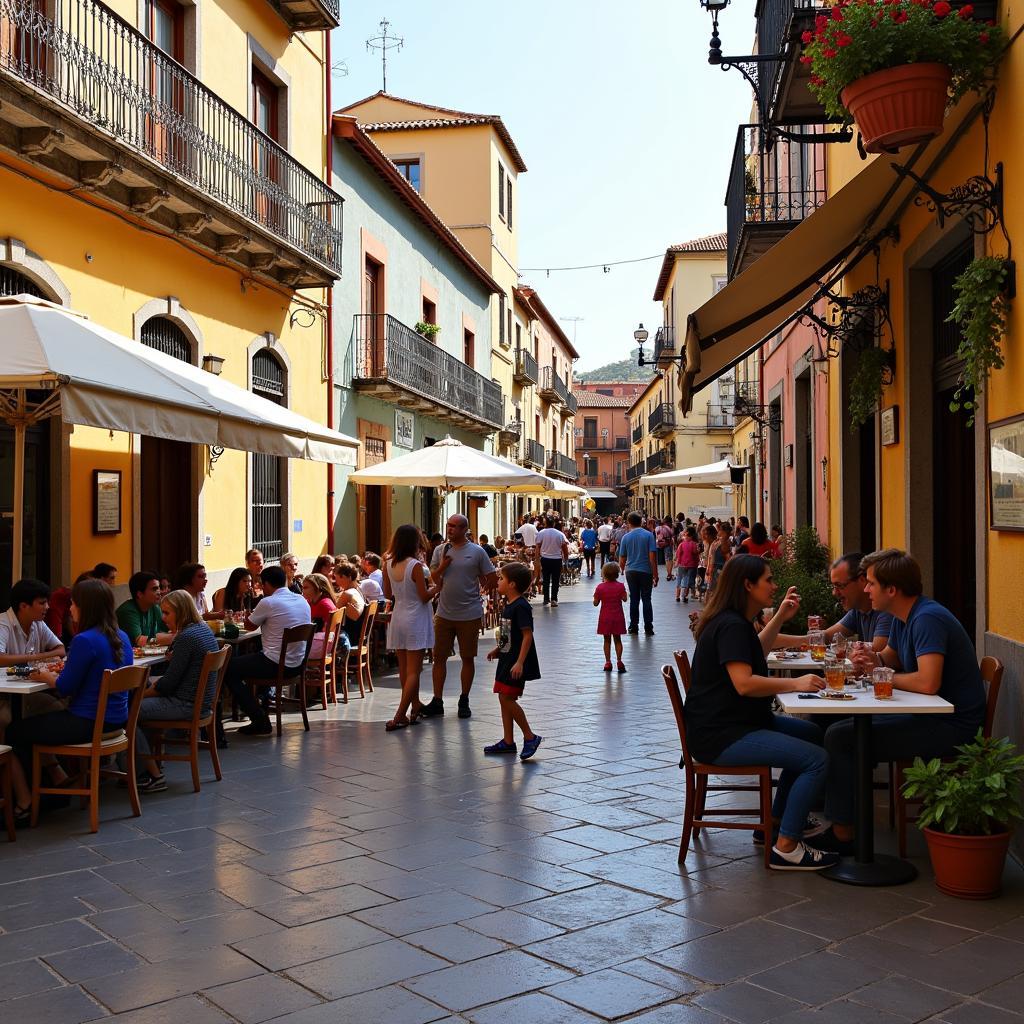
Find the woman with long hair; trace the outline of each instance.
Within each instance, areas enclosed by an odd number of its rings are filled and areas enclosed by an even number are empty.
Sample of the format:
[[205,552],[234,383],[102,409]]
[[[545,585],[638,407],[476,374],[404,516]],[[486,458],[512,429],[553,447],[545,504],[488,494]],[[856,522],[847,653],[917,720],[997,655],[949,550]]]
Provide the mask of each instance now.
[[[76,582],[71,591],[71,616],[77,628],[64,668],[59,675],[43,670],[34,671],[29,678],[53,688],[58,696],[69,699],[67,709],[26,718],[12,724],[7,730],[6,739],[17,755],[13,762],[12,778],[15,796],[14,816],[21,822],[28,821],[31,795],[26,779],[31,771],[32,749],[35,744],[57,745],[87,743],[91,740],[98,709],[99,692],[104,671],[132,664],[133,652],[130,639],[118,626],[112,588],[101,580],[87,577]],[[124,727],[128,717],[128,692],[110,694],[105,711],[104,730],[113,732]]]
[[311,609],[311,618],[317,629],[310,651],[309,661],[321,661],[324,656],[326,629],[332,616],[337,610],[338,595],[328,577],[321,573],[310,573],[303,578],[302,592]]
[[334,575],[335,559],[332,555],[323,554],[317,558],[311,570],[312,574],[320,574],[327,577],[333,585],[334,581]]
[[[773,600],[776,590],[770,564],[758,556],[740,554],[728,559],[694,631],[696,640],[691,683],[684,708],[688,746],[694,758],[707,764],[734,765],[759,764],[782,769],[771,814],[779,832],[771,851],[769,867],[776,870],[821,870],[838,863],[837,855],[824,852],[804,842],[816,829],[808,827],[808,814],[823,791],[828,766],[820,729],[814,723],[772,713],[772,697],[783,692],[818,692],[824,681],[811,673],[794,678],[770,677],[766,657],[782,625],[798,611],[800,600],[795,588],[790,588],[775,614],[759,634],[753,621]],[[755,832],[755,842],[773,841]]]
[[414,524],[397,527],[385,556],[384,591],[387,598],[394,598],[395,604],[388,624],[387,648],[396,652],[401,686],[401,696],[395,715],[385,726],[388,732],[416,722],[423,706],[419,696],[420,679],[425,651],[434,645],[433,611],[431,602],[441,588],[431,584],[419,555],[426,542],[421,530]]
[[215,592],[213,599],[213,609],[217,612],[229,611],[234,612],[250,612],[255,605],[256,601],[253,594],[253,582],[250,570],[246,567],[239,567],[232,570],[224,587]]

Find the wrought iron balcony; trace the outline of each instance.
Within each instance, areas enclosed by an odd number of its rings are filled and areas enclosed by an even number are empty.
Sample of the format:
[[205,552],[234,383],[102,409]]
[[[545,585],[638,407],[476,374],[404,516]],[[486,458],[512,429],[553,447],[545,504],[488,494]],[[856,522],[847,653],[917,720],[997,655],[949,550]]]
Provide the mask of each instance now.
[[571,457],[558,452],[548,452],[547,461],[547,471],[570,481],[576,481],[578,477],[578,467],[576,461]]
[[735,421],[734,408],[730,405],[713,405],[709,404],[707,408],[707,429],[733,428]]
[[611,488],[621,486],[622,482],[622,478],[617,474],[606,472],[597,472],[599,473],[587,474],[580,477],[577,482],[582,486],[589,488]]
[[271,6],[278,11],[287,24],[298,31],[331,29],[340,25],[340,0],[270,0]]
[[551,365],[543,367],[537,390],[539,396],[553,403],[569,404],[569,392],[565,383],[555,371]]
[[600,435],[583,432],[576,437],[576,450],[599,451],[625,450],[629,448],[629,437],[617,437],[613,438],[605,434]]
[[425,338],[389,314],[373,314],[354,316],[354,362],[353,383],[356,388],[399,406],[429,413],[434,417],[480,434],[488,434],[503,427],[502,393],[499,385],[481,375],[454,356]]
[[640,478],[645,472],[646,460],[642,459],[626,467],[626,481],[630,482]]
[[654,408],[648,419],[648,429],[651,434],[658,437],[668,436],[674,433],[676,426],[675,409],[671,403],[661,403]]
[[641,420],[632,430],[632,443],[639,443],[642,439],[644,435],[644,428]]
[[515,352],[515,361],[513,371],[513,380],[522,385],[537,384],[540,378],[537,360],[532,353],[525,349],[517,348]]
[[567,396],[561,411],[564,415],[573,416],[578,412],[578,401],[577,397],[572,391],[567,389]]
[[543,470],[545,466],[545,450],[543,445],[539,441],[527,438],[521,445],[520,461],[522,465],[537,468]]
[[340,276],[342,251],[342,198],[286,151],[127,22],[97,0],[0,0],[0,151],[42,167],[61,186],[101,194],[103,202],[233,264],[295,287],[326,286]]
[[665,325],[657,329],[654,340],[653,360],[656,366],[669,366],[668,358],[678,354],[675,347],[675,334],[673,326]]
[[651,474],[674,468],[674,447],[657,450],[646,459],[646,473]]
[[739,125],[727,193],[728,264],[730,276],[734,278],[825,202],[827,191],[824,144],[796,143],[778,139],[770,149],[765,146],[759,125]]
[[504,424],[498,433],[498,445],[507,448],[518,444],[523,432],[523,424],[519,416],[519,407],[513,407],[505,396],[502,404],[503,412],[502,420]]

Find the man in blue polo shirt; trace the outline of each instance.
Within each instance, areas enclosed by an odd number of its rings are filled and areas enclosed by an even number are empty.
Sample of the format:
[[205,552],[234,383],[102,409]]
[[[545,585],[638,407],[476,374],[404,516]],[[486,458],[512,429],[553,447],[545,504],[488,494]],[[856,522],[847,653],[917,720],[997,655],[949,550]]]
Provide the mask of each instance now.
[[630,616],[628,630],[629,634],[639,634],[640,605],[642,601],[645,635],[654,636],[652,597],[652,588],[658,586],[657,547],[654,535],[642,526],[642,516],[637,512],[630,512],[627,519],[629,528],[619,541],[618,552],[620,569],[624,570],[630,597]]
[[[865,587],[874,609],[890,613],[894,618],[887,646],[880,652],[866,650],[853,655],[857,670],[867,673],[880,664],[895,669],[894,689],[939,696],[954,705],[954,713],[946,715],[875,715],[872,725],[872,748],[876,761],[908,760],[918,756],[927,759],[952,755],[956,746],[972,739],[985,720],[986,696],[975,651],[965,628],[947,608],[922,595],[921,568],[913,557],[902,550],[889,548],[865,556],[861,563],[866,575]],[[827,811],[834,828],[823,836],[824,845],[841,853],[852,852],[854,805],[856,786],[853,723],[848,719],[829,727],[824,742],[829,755]]]

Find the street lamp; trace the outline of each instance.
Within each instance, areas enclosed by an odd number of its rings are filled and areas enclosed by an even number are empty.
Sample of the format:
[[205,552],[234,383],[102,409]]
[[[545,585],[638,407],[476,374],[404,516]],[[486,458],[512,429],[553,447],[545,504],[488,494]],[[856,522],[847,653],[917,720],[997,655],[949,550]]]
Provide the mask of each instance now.
[[221,374],[223,367],[225,361],[223,357],[211,354],[208,354],[203,357],[202,364],[202,368],[206,371],[218,376]]

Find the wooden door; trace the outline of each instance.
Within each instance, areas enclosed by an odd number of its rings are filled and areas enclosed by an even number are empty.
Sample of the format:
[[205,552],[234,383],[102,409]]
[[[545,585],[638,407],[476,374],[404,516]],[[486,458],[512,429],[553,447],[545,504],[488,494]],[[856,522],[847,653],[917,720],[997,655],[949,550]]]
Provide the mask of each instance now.
[[256,214],[259,220],[272,229],[279,231],[285,227],[283,221],[285,216],[283,206],[272,198],[281,184],[282,166],[277,149],[267,140],[280,141],[279,98],[279,88],[255,67],[252,71],[252,120],[261,133],[254,141],[254,166],[257,173]]
[[144,436],[141,440],[141,569],[171,576],[178,567],[194,558],[191,537],[191,445],[177,440]]
[[18,76],[29,80],[42,87],[45,83],[50,51],[47,42],[49,36],[44,19],[46,12],[43,0],[15,0],[10,8],[0,12],[0,66],[6,66],[14,69]]
[[147,0],[145,10],[145,34],[161,53],[151,59],[148,71],[148,87],[153,103],[151,111],[146,114],[146,137],[152,153],[164,164],[179,170],[184,169],[184,136],[178,126],[184,111],[185,79],[179,66],[184,60],[184,9],[172,0]]
[[385,328],[381,290],[383,277],[381,264],[366,256],[364,263],[363,290],[363,311],[366,316],[364,337],[365,341],[365,359],[368,377],[386,377],[385,352]]

